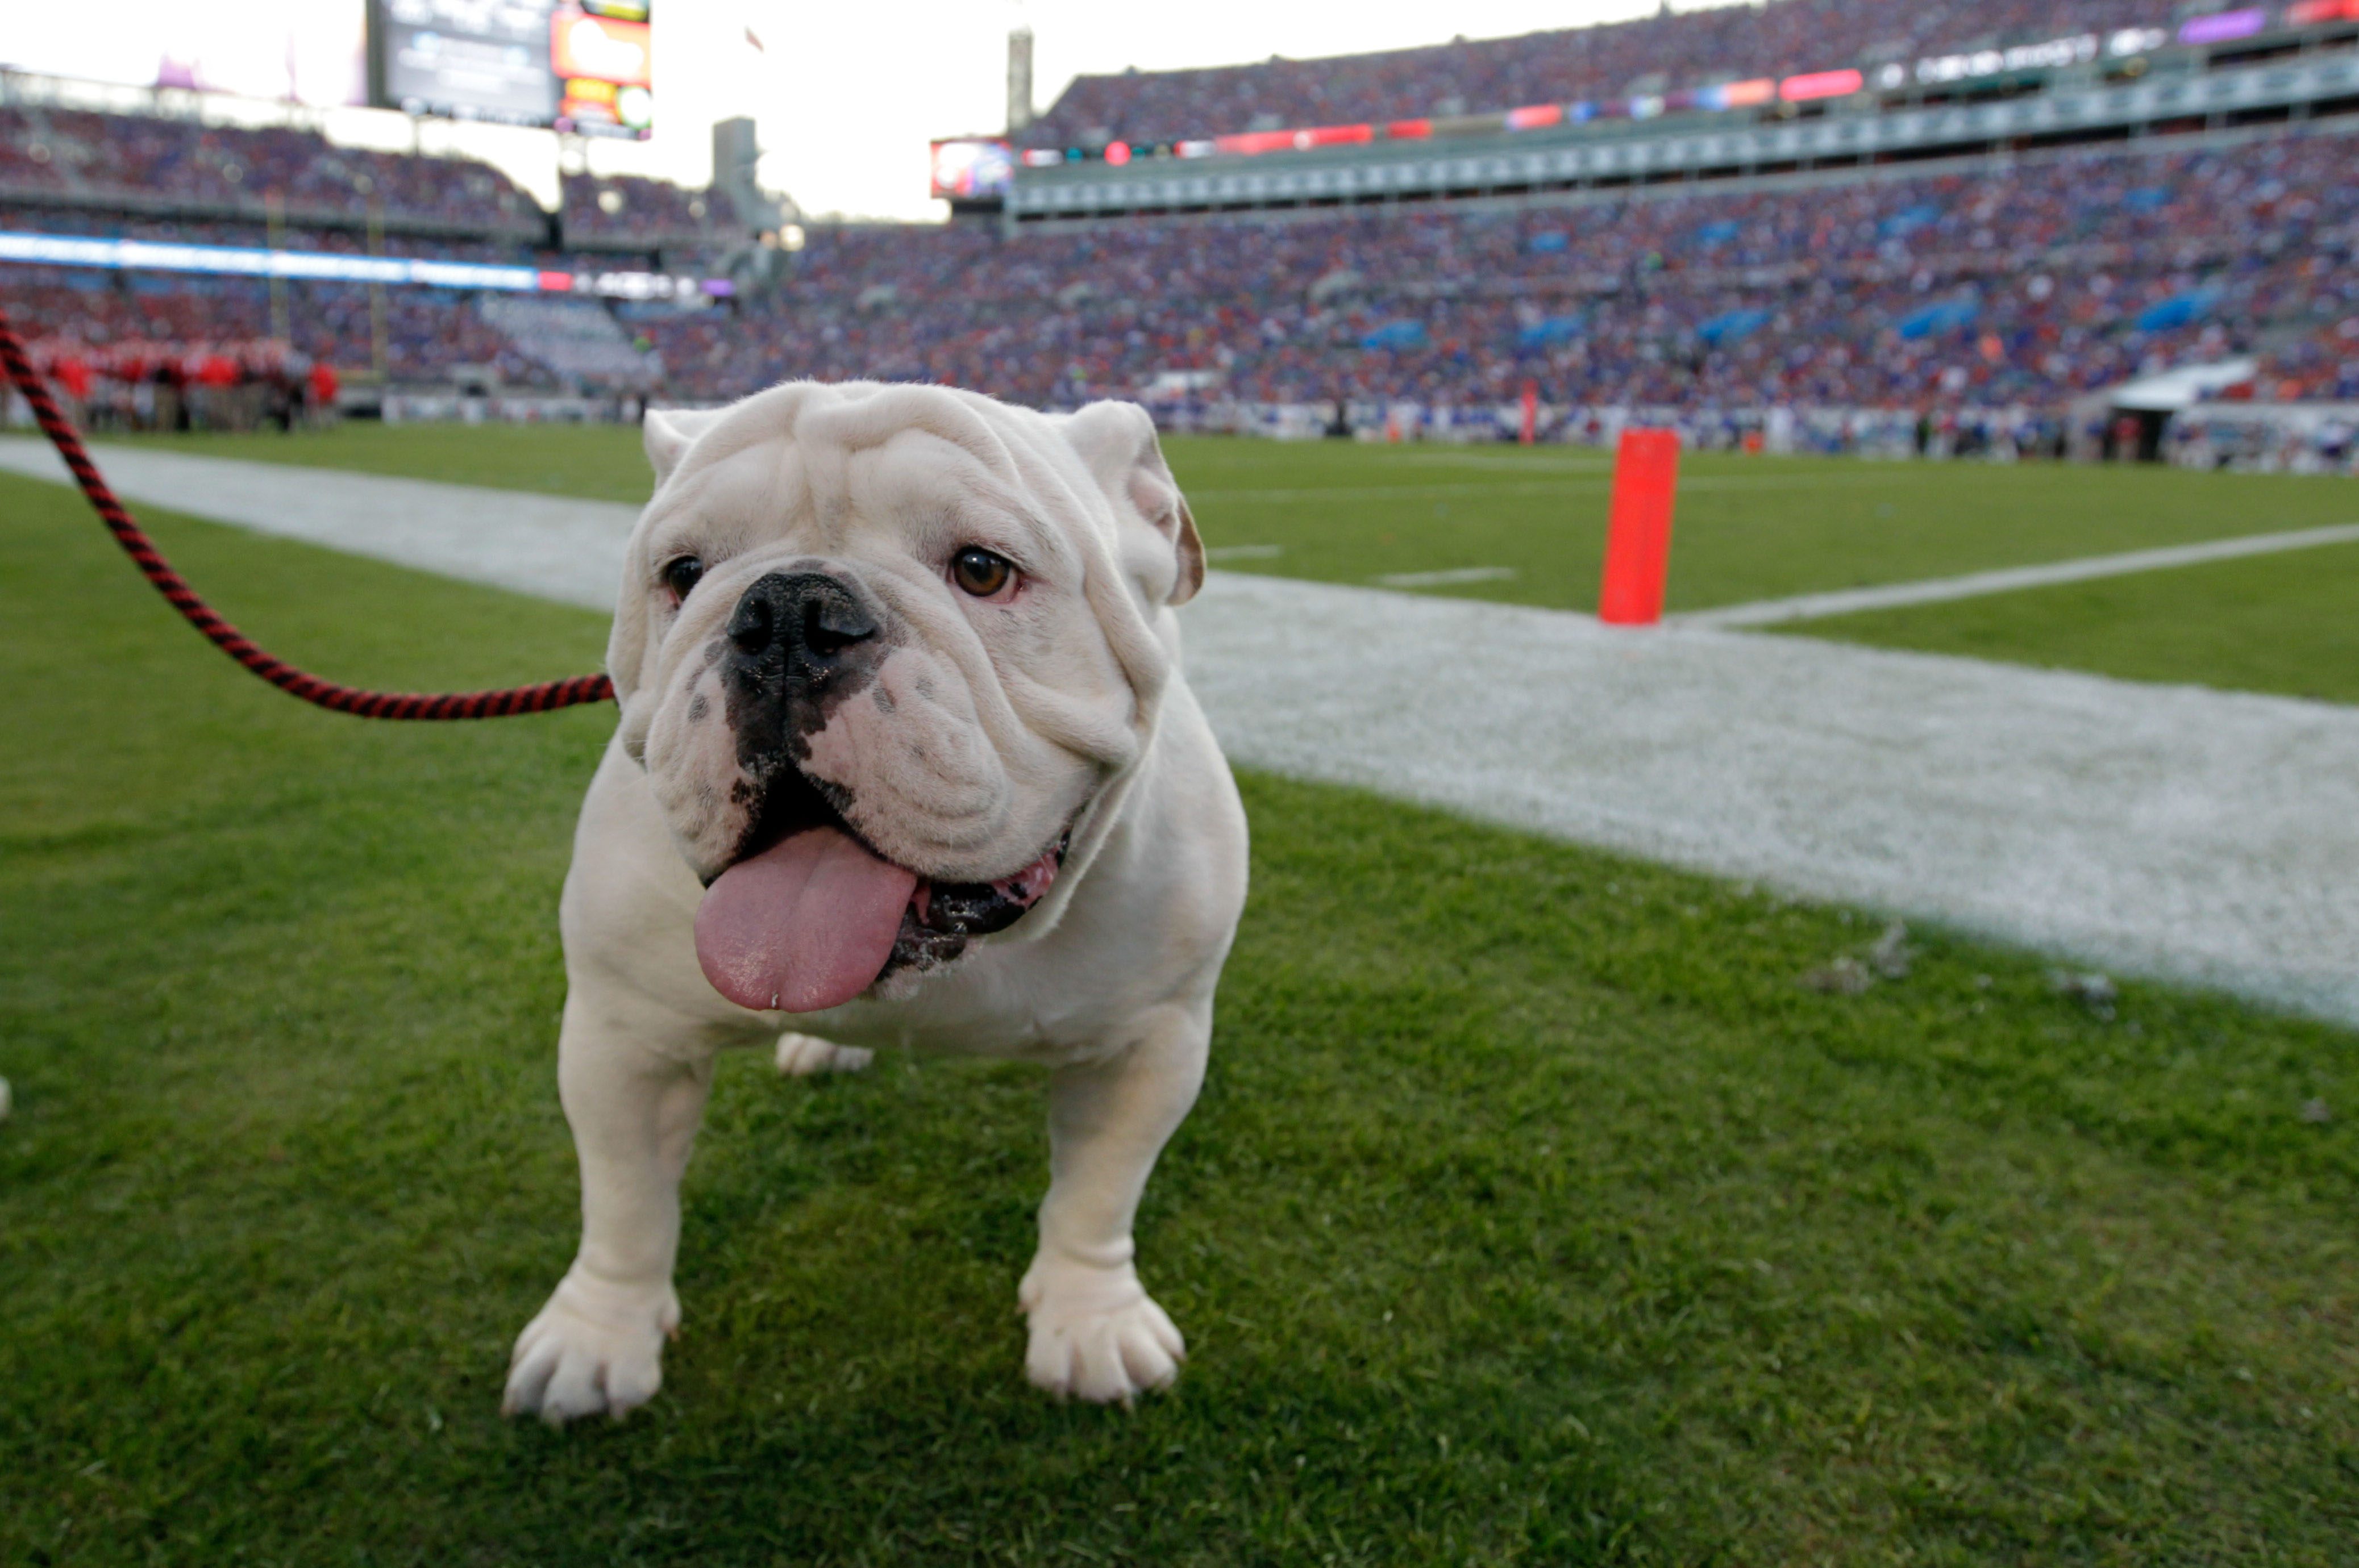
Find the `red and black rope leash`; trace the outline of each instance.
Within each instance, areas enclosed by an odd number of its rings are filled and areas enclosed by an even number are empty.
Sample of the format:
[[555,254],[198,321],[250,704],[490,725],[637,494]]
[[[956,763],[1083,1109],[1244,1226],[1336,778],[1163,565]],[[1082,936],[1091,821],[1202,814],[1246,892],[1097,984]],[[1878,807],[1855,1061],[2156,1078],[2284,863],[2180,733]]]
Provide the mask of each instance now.
[[113,493],[71,425],[65,419],[4,309],[0,308],[0,356],[9,381],[24,395],[42,429],[57,449],[103,522],[146,578],[192,626],[245,668],[287,693],[324,708],[365,718],[401,719],[471,719],[534,713],[612,699],[613,687],[607,675],[598,674],[523,687],[461,693],[415,694],[371,691],[335,684],[292,665],[261,649],[211,608],[171,567]]

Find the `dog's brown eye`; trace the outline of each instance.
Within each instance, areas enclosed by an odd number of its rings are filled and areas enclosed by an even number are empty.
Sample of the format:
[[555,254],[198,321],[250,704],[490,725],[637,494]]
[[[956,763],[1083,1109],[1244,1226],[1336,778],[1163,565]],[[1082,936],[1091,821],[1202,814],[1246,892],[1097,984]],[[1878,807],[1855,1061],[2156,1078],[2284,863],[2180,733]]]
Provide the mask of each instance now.
[[1016,572],[1013,563],[990,550],[971,546],[960,551],[951,561],[951,576],[963,591],[979,598],[988,598],[1001,592]]
[[662,569],[663,580],[678,600],[685,600],[703,575],[704,567],[700,557],[686,556],[671,560]]

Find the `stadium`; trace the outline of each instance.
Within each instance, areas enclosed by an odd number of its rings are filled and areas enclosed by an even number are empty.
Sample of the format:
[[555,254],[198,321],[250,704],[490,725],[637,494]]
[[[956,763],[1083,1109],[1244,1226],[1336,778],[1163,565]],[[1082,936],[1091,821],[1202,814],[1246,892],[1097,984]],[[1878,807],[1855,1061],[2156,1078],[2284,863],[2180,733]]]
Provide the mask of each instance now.
[[[752,185],[748,125],[722,185],[692,192],[645,178],[570,175],[548,213],[495,168],[331,147],[319,135],[59,107],[22,73],[10,79],[0,189],[16,308],[70,390],[87,384],[100,423],[157,419],[142,384],[291,382],[289,365],[330,364],[359,413],[474,390],[516,398],[726,400],[792,373],[941,380],[1042,407],[1145,395],[1175,428],[1297,431],[1327,424],[1339,399],[1353,429],[1481,439],[1518,431],[1522,387],[1536,387],[1541,439],[1592,440],[1627,417],[1673,419],[1705,448],[1761,433],[1775,450],[2113,449],[2120,411],[2138,414],[2135,456],[2270,467],[2347,469],[2359,384],[2359,301],[2350,293],[2354,14],[2331,0],[2158,25],[2138,5],[2078,5],[2038,19],[1976,7],[1951,24],[1919,20],[1835,70],[1811,41],[1845,33],[1847,8],[1793,4],[1357,59],[1076,81],[1047,113],[943,178],[968,189],[951,225],[811,225]],[[30,263],[73,239],[499,266],[566,282],[471,290],[413,266],[395,285],[165,270],[153,251],[89,250],[105,269]],[[2164,371],[2215,366],[2212,381],[2140,389]]]
[[[1181,626],[1189,676],[1245,797],[1253,892],[1221,991],[1210,1079],[1140,1210],[1141,1263],[1190,1339],[1177,1390],[1110,1409],[1045,1401],[1012,1375],[1009,1303],[1049,1151],[1031,1069],[884,1054],[867,1073],[781,1083],[768,1060],[723,1060],[682,1204],[683,1333],[655,1401],[614,1431],[500,1420],[507,1346],[572,1245],[576,1159],[550,1079],[567,982],[554,918],[576,804],[614,723],[595,706],[482,726],[372,724],[288,703],[175,626],[93,524],[16,391],[0,418],[0,626],[16,744],[0,784],[10,931],[0,1001],[0,1557],[11,1562],[276,1561],[1689,1563],[2346,1562],[2358,1531],[2359,715],[2359,1],[1773,0],[1376,50],[1078,74],[1037,106],[1032,25],[1007,36],[1004,124],[929,127],[933,221],[845,218],[769,185],[756,118],[714,119],[708,183],[677,184],[608,156],[690,114],[653,63],[671,21],[641,0],[353,0],[256,65],[147,53],[118,70],[0,43],[0,308],[117,492],[223,613],[302,667],[397,692],[469,690],[602,668],[626,540],[651,486],[640,425],[798,380],[937,384],[1057,414],[1114,398],[1147,408],[1211,570]],[[1626,435],[1677,436],[1676,524],[1645,627],[1612,623]],[[504,126],[553,163],[426,149],[441,124]],[[407,116],[408,150],[334,131],[353,108]]]

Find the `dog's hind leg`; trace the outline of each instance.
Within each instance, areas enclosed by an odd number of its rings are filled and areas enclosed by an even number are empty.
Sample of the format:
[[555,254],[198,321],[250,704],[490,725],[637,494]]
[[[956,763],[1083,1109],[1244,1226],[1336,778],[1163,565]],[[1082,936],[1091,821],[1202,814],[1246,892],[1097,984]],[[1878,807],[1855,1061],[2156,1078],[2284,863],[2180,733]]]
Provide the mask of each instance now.
[[1116,1054],[1057,1069],[1050,1092],[1051,1185],[1039,1211],[1039,1249],[1019,1288],[1019,1300],[1029,1319],[1027,1376],[1048,1391],[1101,1402],[1129,1400],[1145,1390],[1168,1386],[1176,1377],[1185,1341],[1168,1315],[1144,1291],[1135,1269],[1134,1220],[1145,1184],[1165,1144],[1191,1107],[1201,1083],[1210,1033],[1209,1007],[1166,1006],[1146,1015],[1138,1040]]
[[615,999],[593,1000],[578,977],[568,997],[560,1046],[560,1091],[578,1152],[582,1190],[582,1236],[577,1257],[549,1301],[515,1344],[503,1412],[537,1413],[552,1423],[599,1412],[618,1416],[652,1397],[659,1385],[661,1346],[680,1320],[672,1278],[679,1229],[679,1188],[712,1082],[714,1058],[709,1049],[666,1055],[649,1046],[681,1034],[675,1021]]

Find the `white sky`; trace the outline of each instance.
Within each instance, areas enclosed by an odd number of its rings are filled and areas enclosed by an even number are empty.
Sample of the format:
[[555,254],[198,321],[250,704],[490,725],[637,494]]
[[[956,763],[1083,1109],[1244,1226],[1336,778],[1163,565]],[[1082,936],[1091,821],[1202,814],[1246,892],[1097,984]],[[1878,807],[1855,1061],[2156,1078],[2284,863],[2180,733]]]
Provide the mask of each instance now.
[[[1388,0],[914,0],[883,4],[818,5],[798,0],[659,0],[659,116],[680,127],[680,88],[731,113],[755,112],[767,153],[765,182],[789,191],[807,211],[907,218],[937,215],[942,207],[927,197],[927,141],[940,135],[1001,130],[1005,116],[1006,34],[1020,22],[1035,31],[1035,100],[1044,111],[1075,73],[1234,63],[1281,54],[1299,57],[1444,42],[1453,32],[1485,38],[1617,18],[1654,10],[1654,0],[1464,0],[1448,6]],[[695,127],[696,146],[646,149],[664,173],[700,182],[709,175],[709,132]],[[742,45],[743,27],[750,24],[766,47],[760,56]]]
[[[655,175],[701,187],[711,178],[711,123],[750,112],[760,125],[765,185],[789,192],[809,213],[918,219],[944,215],[926,193],[929,138],[1002,129],[1006,33],[1020,23],[1035,30],[1035,105],[1044,111],[1075,73],[1234,63],[1281,54],[1298,58],[1499,36],[1628,17],[1654,10],[1656,0],[1461,0],[1448,6],[1385,0],[655,0],[657,134],[646,144],[592,141],[589,157],[595,171]],[[96,38],[150,38],[197,15],[212,28],[251,27],[283,38],[291,12],[308,32],[357,26],[360,0],[240,0],[227,6],[175,0],[104,0],[26,11],[0,41],[0,58],[69,74]],[[459,149],[499,164],[546,202],[555,198],[555,140],[548,133],[428,121],[419,133],[427,150]],[[335,139],[392,148],[410,146],[410,125],[394,113],[340,108],[326,113],[327,133]],[[45,19],[71,36],[45,41]],[[748,27],[764,41],[759,53],[744,41]]]

